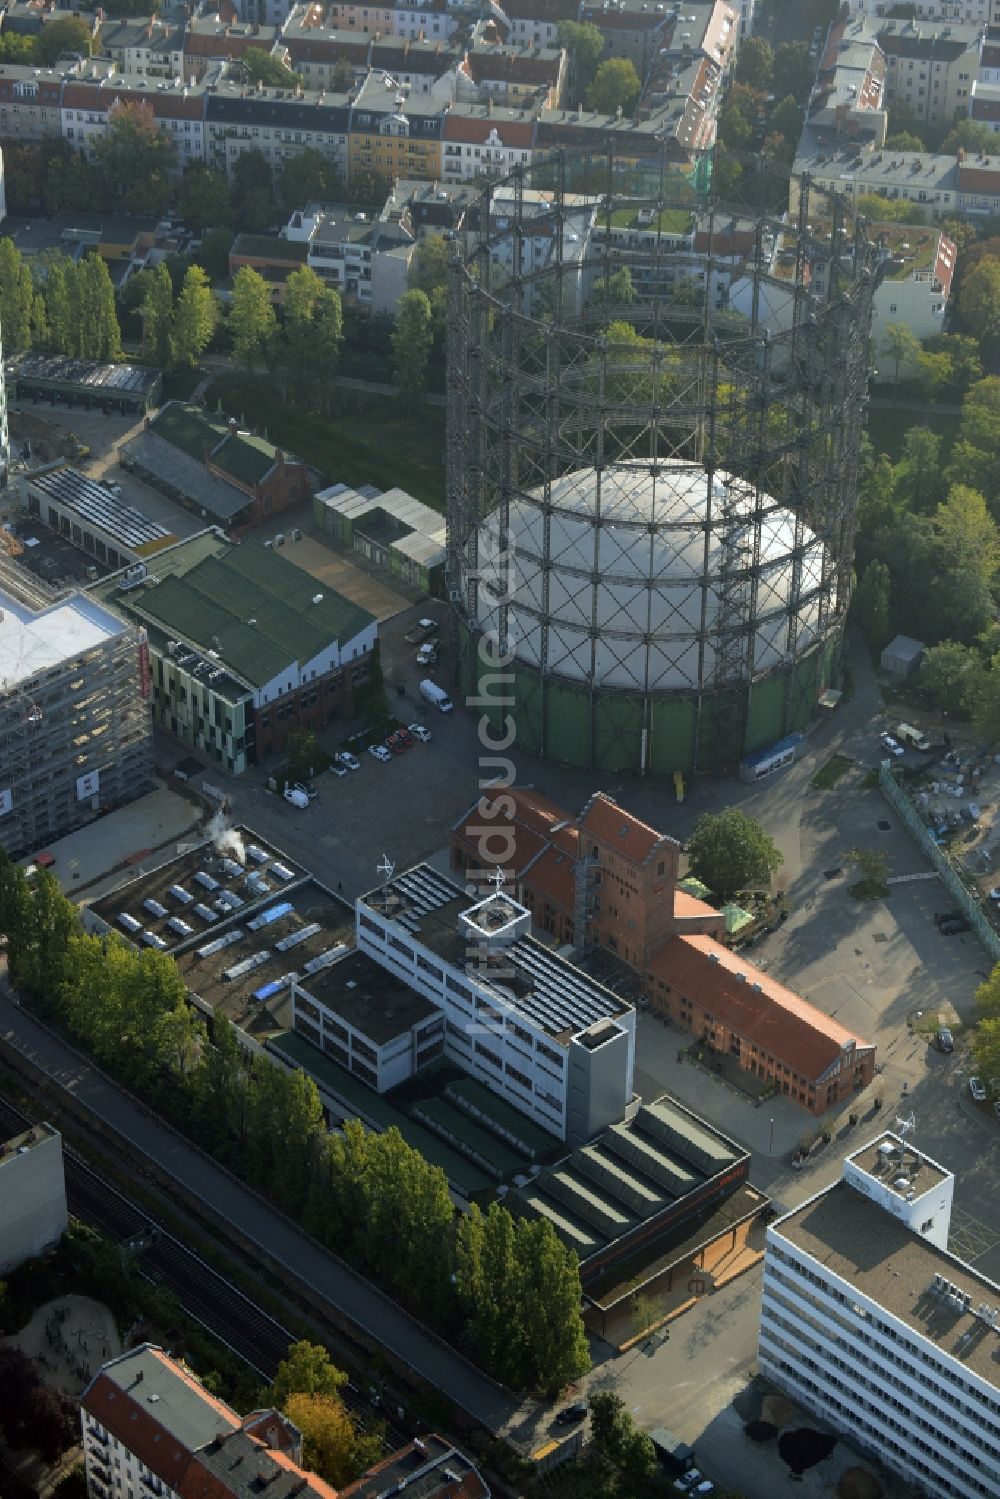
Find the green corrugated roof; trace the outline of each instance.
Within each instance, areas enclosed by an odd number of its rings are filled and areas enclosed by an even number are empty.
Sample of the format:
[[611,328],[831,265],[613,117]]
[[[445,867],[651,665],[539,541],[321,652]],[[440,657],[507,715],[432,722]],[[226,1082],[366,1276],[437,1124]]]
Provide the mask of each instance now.
[[142,594],[141,612],[206,650],[217,649],[222,664],[256,687],[263,687],[294,660],[301,666],[335,640],[343,645],[375,621],[372,614],[318,582],[303,570],[260,542],[246,541],[220,556],[206,557],[182,577],[172,576]]
[[[252,485],[260,481],[274,465],[278,448],[266,439],[246,432],[232,433],[226,419],[180,401],[171,401],[164,406],[150,425],[152,431],[171,444],[202,463],[207,450],[213,465],[230,474],[240,483]],[[296,461],[292,455],[285,453],[286,458]]]

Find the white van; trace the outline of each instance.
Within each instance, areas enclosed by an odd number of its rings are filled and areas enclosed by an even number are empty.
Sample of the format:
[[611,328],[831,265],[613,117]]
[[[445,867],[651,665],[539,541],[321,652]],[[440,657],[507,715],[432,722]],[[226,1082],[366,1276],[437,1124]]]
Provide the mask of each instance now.
[[283,794],[285,800],[295,806],[303,809],[308,808],[310,800],[306,792],[295,787],[286,787]]
[[897,727],[895,737],[905,745],[909,745],[921,752],[926,752],[930,750],[930,742],[923,733],[911,725],[901,722]]
[[425,679],[420,682],[419,690],[422,696],[442,713],[450,713],[453,709],[453,704],[445,691],[430,679]]

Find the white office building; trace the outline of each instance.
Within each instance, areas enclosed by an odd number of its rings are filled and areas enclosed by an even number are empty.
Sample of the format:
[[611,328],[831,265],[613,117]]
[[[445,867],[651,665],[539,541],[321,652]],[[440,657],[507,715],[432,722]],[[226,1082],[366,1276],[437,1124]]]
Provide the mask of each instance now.
[[68,1227],[68,1217],[61,1134],[47,1124],[39,1124],[6,1141],[0,1141],[0,1276],[9,1273],[27,1259],[36,1257],[60,1239]]
[[846,1158],[841,1179],[768,1227],[759,1349],[760,1373],[924,1495],[953,1499],[995,1499],[1000,1492],[1000,1288],[947,1250],[954,1176],[907,1141],[887,1132]]
[[[419,865],[357,900],[357,947],[444,1014],[443,1052],[451,1060],[546,1129],[573,1144],[581,1144],[622,1117],[632,1096],[635,1044],[635,1009],[530,935],[531,913],[501,890],[478,901],[427,865]],[[442,1039],[423,1013],[405,1017],[414,1065],[421,1046],[432,1047]]]

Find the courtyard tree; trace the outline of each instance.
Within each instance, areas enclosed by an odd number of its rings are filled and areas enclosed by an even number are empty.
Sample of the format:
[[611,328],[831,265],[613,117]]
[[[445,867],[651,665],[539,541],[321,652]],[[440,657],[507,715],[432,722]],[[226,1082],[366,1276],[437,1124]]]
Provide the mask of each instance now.
[[277,321],[268,286],[259,273],[250,267],[240,267],[234,279],[231,305],[227,320],[236,359],[250,374],[263,362],[277,331]]
[[301,1394],[312,1396],[335,1397],[347,1382],[347,1375],[334,1365],[326,1348],[319,1344],[301,1340],[289,1346],[286,1357],[279,1364],[271,1389],[271,1399],[278,1408],[286,1410],[288,1401],[293,1395]]
[[37,48],[37,58],[32,60],[43,67],[52,68],[60,56],[65,54],[89,57],[94,50],[94,34],[90,25],[76,14],[56,17],[47,21],[36,38]]
[[326,155],[315,147],[307,147],[286,162],[282,172],[280,185],[283,202],[288,209],[304,208],[311,203],[335,202],[342,196],[343,186],[339,171]]
[[148,280],[139,307],[139,316],[142,328],[142,348],[144,357],[154,363],[164,367],[170,363],[174,313],[172,281],[166,265],[162,261],[151,270],[140,273]]
[[433,342],[432,311],[430,300],[425,292],[414,289],[408,291],[400,298],[391,335],[394,377],[402,392],[409,397],[420,394],[425,389],[428,362]]
[[178,208],[186,224],[200,233],[213,228],[228,225],[231,221],[232,214],[228,184],[224,174],[200,162],[193,162],[186,166],[178,191]]
[[303,1463],[306,1469],[316,1473],[330,1485],[338,1489],[352,1482],[383,1456],[386,1448],[382,1429],[361,1431],[340,1397],[320,1394],[296,1393],[287,1398],[284,1411],[301,1433],[303,1441]]
[[219,306],[205,272],[200,266],[190,265],[186,272],[174,315],[173,328],[173,359],[179,365],[194,365],[211,342],[217,327],[219,316]]
[[609,58],[599,64],[587,94],[588,107],[601,114],[614,115],[619,109],[627,118],[633,114],[641,89],[641,81],[631,60],[627,58]]
[[760,824],[737,808],[731,807],[718,814],[704,813],[698,820],[687,846],[691,873],[724,901],[741,891],[767,886],[784,859]]
[[856,846],[848,850],[846,858],[857,865],[860,877],[859,882],[852,889],[855,894],[864,895],[883,894],[887,892],[886,882],[889,865],[888,857],[880,850]]
[[590,1398],[591,1438],[594,1447],[608,1464],[634,1480],[651,1476],[656,1471],[656,1453],[650,1436],[636,1427],[633,1418],[621,1396],[608,1389],[597,1393]]
[[581,23],[570,20],[560,20],[557,25],[557,44],[566,50],[568,66],[566,93],[568,103],[574,106],[583,100],[591,84],[604,51],[604,40],[599,29],[592,23]]
[[739,49],[734,76],[740,82],[756,90],[766,94],[771,86],[774,64],[774,53],[769,43],[764,38],[751,35],[741,42]]
[[174,143],[161,127],[149,105],[126,103],[113,105],[109,111],[107,130],[94,138],[93,151],[96,164],[113,205],[127,213],[153,216],[163,212],[172,194],[172,177],[176,164],[177,152]]
[[952,640],[945,640],[938,645],[927,648],[921,660],[916,685],[923,701],[938,712],[957,714],[967,710],[977,693],[979,676],[984,670],[983,660],[979,650]]
[[242,55],[240,62],[244,71],[252,82],[258,82],[268,87],[285,88],[294,87],[300,83],[299,77],[278,58],[260,46],[248,48]]
[[4,351],[8,353],[27,348],[31,342],[35,292],[30,270],[12,239],[5,236],[0,239],[0,329],[2,333]]
[[1000,1022],[1000,962],[992,968],[989,976],[975,991],[975,1000],[977,1015],[980,1021],[993,1020]]
[[890,621],[891,615],[891,578],[889,568],[882,562],[876,560],[869,563],[854,594],[851,605],[853,618],[861,630],[871,652],[876,655],[887,643],[891,635]]
[[977,1073],[992,1086],[995,1080],[1000,1079],[1000,1018],[991,1015],[978,1023],[973,1039],[972,1048]]

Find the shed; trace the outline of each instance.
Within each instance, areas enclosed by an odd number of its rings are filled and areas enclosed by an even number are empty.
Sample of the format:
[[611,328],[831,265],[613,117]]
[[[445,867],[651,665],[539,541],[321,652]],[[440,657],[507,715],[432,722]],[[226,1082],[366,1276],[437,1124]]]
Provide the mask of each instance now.
[[880,663],[882,671],[892,676],[905,679],[911,676],[919,667],[925,648],[923,643],[915,639],[899,634],[882,650]]

